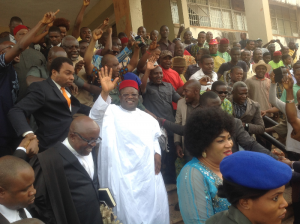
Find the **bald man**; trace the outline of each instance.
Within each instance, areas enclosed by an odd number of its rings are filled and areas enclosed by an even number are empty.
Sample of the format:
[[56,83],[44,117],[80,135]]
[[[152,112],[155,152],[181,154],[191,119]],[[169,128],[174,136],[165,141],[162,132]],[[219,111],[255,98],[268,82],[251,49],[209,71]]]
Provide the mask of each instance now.
[[[200,94],[201,87],[200,83],[196,80],[189,80],[184,84],[183,89],[183,94],[184,98],[180,99],[177,104],[177,108],[175,120],[175,123],[179,124],[183,126],[185,125],[187,120],[190,115],[194,110],[199,108]],[[180,158],[184,158],[186,163],[192,159],[187,150],[184,150],[184,137],[176,134],[174,134],[174,144],[175,142],[177,156]]]
[[7,224],[15,222],[20,220],[24,218],[31,218],[30,214],[25,208],[34,202],[35,198],[36,191],[33,185],[35,179],[34,172],[32,168],[28,163],[21,159],[13,156],[5,156],[0,158],[0,218],[0,224]]
[[[17,101],[20,91],[23,91],[23,89],[20,90],[19,82],[21,84],[23,80],[21,76],[23,71],[19,73],[19,69],[27,58],[24,58],[24,52],[27,48],[32,42],[37,32],[42,26],[47,25],[47,23],[39,22],[36,26],[31,29],[28,33],[15,44],[11,42],[7,41],[0,43],[0,75],[1,79],[0,84],[0,96],[6,96],[0,98],[0,143],[1,147],[0,152],[0,156],[12,154],[17,145],[20,141],[17,140],[17,136],[10,123],[7,117],[8,112],[14,105]],[[42,20],[45,22],[52,22],[54,18],[53,19],[51,15],[48,20]],[[13,62],[21,62],[14,65],[13,67]],[[29,64],[33,63],[30,60],[28,63]],[[38,62],[41,64],[41,61]]]
[[30,162],[34,170],[36,178],[34,185],[37,189],[36,200],[34,204],[29,209],[33,216],[43,221],[47,224],[102,224],[102,219],[99,208],[98,187],[99,189],[96,152],[94,148],[100,141],[99,135],[100,129],[97,123],[87,116],[81,116],[74,119],[70,126],[67,138],[62,142],[58,142],[52,147],[34,157]]

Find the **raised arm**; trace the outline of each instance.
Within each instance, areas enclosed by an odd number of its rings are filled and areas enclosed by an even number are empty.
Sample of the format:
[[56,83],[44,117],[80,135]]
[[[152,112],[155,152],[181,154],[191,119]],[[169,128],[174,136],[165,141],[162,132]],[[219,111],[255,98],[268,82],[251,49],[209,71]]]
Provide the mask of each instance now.
[[273,71],[270,75],[271,81],[271,85],[269,95],[269,100],[271,104],[277,108],[283,113],[285,114],[285,103],[280,100],[276,97],[276,90],[275,75]]
[[72,36],[73,36],[77,39],[80,35],[80,27],[83,20],[84,13],[86,8],[87,8],[90,3],[90,0],[84,0],[83,3],[83,4],[79,12],[75,21],[74,27],[72,32]]
[[272,43],[275,43],[277,41],[273,39],[269,41],[269,42],[262,46],[262,48],[267,48],[268,45]]
[[147,65],[147,67],[143,77],[142,78],[141,83],[142,81],[141,87],[140,85],[142,94],[144,94],[146,91],[147,82],[151,71],[152,70],[159,66],[157,65],[155,66],[154,64],[156,60],[154,59],[156,58],[152,57],[148,60]]
[[139,46],[140,42],[134,42],[134,52],[131,59],[130,60],[129,64],[127,65],[129,73],[130,72],[131,72],[137,67],[139,60],[139,54],[140,48]]
[[104,49],[102,49],[101,54],[103,57],[106,53],[110,52],[111,48],[112,50],[112,29],[110,26],[107,31],[108,33],[108,35]]
[[94,53],[94,48],[97,40],[102,36],[103,32],[101,28],[99,27],[93,31],[92,38],[84,56],[84,63],[85,69],[87,74],[92,74],[92,73],[94,66],[92,63],[92,61]]
[[292,138],[296,139],[296,140],[300,141],[300,120],[297,115],[297,110],[295,106],[294,100],[293,87],[293,80],[291,75],[289,75],[287,79],[283,84],[287,94],[286,99],[286,113],[288,121],[291,125],[293,127]]
[[8,51],[6,52],[5,57],[5,62],[8,63],[9,63],[14,60],[15,57],[17,56],[29,46],[33,41],[35,36],[39,29],[45,25],[46,25],[53,22],[55,18],[55,16],[59,11],[58,9],[55,13],[51,12],[46,13],[41,21],[38,22],[20,41],[12,48]]

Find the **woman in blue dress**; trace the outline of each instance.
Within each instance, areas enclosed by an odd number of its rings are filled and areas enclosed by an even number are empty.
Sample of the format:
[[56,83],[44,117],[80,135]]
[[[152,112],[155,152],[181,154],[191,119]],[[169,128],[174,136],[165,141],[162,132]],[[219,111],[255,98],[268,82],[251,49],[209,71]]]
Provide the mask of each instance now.
[[185,146],[186,148],[194,158],[183,167],[177,179],[177,191],[179,199],[179,204],[180,210],[184,223],[193,224],[204,224],[206,220],[215,214],[222,211],[227,210],[230,205],[227,199],[219,198],[217,195],[217,187],[222,184],[222,176],[220,170],[220,164],[223,158],[232,154],[231,149],[233,145],[231,138],[234,126],[233,124],[234,120],[232,116],[217,107],[210,107],[195,111],[188,120],[185,129]]

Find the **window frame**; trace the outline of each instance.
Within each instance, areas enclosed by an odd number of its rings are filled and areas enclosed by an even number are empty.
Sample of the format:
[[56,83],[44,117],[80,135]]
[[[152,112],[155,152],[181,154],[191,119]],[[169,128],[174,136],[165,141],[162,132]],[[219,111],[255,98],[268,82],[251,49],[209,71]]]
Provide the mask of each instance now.
[[[189,21],[191,26],[196,26],[212,28],[221,29],[233,30],[242,31],[246,31],[247,33],[247,24],[245,12],[243,11],[234,10],[232,6],[232,0],[229,0],[230,6],[229,8],[222,8],[221,5],[221,0],[218,0],[219,4],[219,6],[211,6],[209,0],[206,0],[206,6],[205,4],[197,3],[198,0],[187,0],[188,11],[189,15]],[[212,26],[211,9],[219,10],[221,11],[222,27],[218,27]],[[209,26],[201,25],[201,18],[198,13],[194,15],[190,14],[190,10],[195,7],[198,7],[198,10],[200,10],[207,15],[208,19]],[[227,26],[224,22],[223,11],[230,11],[231,27],[233,28],[224,28]],[[242,24],[243,28],[241,30],[239,29],[237,21],[235,20],[235,16],[236,14],[240,14],[242,19]],[[191,16],[197,16],[198,18],[197,25],[193,24],[191,24]],[[207,8],[207,13],[202,10],[203,7]]]

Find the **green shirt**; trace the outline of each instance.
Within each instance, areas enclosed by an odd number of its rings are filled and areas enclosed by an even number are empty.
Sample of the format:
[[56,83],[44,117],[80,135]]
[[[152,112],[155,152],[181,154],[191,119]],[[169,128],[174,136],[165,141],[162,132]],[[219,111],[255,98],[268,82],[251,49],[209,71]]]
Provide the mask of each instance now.
[[225,62],[230,62],[231,60],[231,56],[227,53],[229,52],[220,53],[222,52],[217,51],[217,55],[225,60]]
[[252,224],[250,220],[241,212],[236,208],[234,206],[230,206],[228,210],[227,211],[223,211],[216,214],[210,218],[206,220],[205,224]]
[[[296,84],[294,84],[293,87],[293,92],[294,96],[295,104],[297,104],[297,93],[299,89],[300,91],[300,86]],[[286,102],[286,91],[285,88],[281,96],[280,100],[284,102]]]
[[282,66],[284,66],[283,62],[282,61],[281,59],[278,63],[275,63],[273,60],[268,63],[272,68],[273,70]]
[[221,105],[222,110],[226,111],[228,114],[232,115],[233,113],[232,103],[227,99],[225,98]]
[[[116,89],[112,90],[109,94],[109,95],[111,98],[111,103],[116,105],[120,105],[119,93],[118,89]],[[140,99],[137,106],[137,108],[143,111],[145,111],[146,108],[144,106],[140,101]]]

